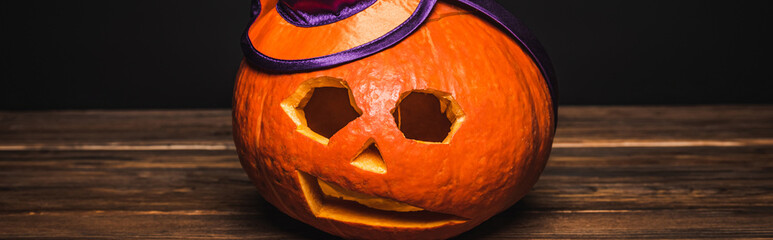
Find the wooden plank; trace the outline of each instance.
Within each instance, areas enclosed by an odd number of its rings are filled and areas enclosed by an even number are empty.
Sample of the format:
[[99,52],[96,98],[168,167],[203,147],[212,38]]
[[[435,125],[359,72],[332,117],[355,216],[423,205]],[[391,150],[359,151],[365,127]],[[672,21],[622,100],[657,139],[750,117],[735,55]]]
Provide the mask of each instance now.
[[[35,112],[0,112],[0,150],[215,150],[232,149],[230,110],[206,110],[178,111],[57,111]],[[665,147],[773,145],[773,105],[744,106],[637,107],[599,107],[577,106],[561,107],[559,114],[559,127],[555,141],[555,148],[601,147]]]
[[[500,214],[473,230],[460,236],[459,239],[476,239],[553,238],[557,239],[576,238],[598,239],[603,238],[653,238],[657,239],[674,238],[766,238],[773,237],[769,222],[773,222],[772,215],[746,209],[732,210],[655,210],[608,213],[602,212],[550,212],[513,210]],[[100,238],[170,238],[189,239],[193,238],[299,239],[332,239],[332,237],[292,219],[269,207],[266,212],[203,212],[129,213],[117,211],[87,212],[27,215],[16,214],[3,216],[0,220],[0,237],[7,238],[71,238],[75,237]]]
[[[773,137],[773,106],[768,105],[748,106],[693,106],[671,107],[658,106],[640,107],[597,107],[591,106],[577,107],[573,106],[559,108],[559,128],[557,132],[556,146],[572,146],[568,143],[583,143],[587,146],[593,146],[595,142],[619,144],[605,144],[614,147],[625,147],[624,142],[639,143],[666,142],[660,146],[655,143],[654,147],[674,147],[697,145],[708,143],[707,146],[719,146],[770,145]],[[645,146],[648,144],[637,144]]]
[[656,210],[622,211],[548,212],[511,210],[498,215],[476,228],[460,236],[461,239],[532,239],[539,238],[562,239],[628,239],[632,238],[673,239],[717,238],[721,239],[736,238],[768,238],[773,237],[773,229],[770,224],[773,220],[773,216],[768,212],[761,212],[757,209],[714,210],[695,209],[691,210]]
[[[319,235],[293,220],[283,220],[291,224],[289,232],[270,224],[280,213],[266,217],[265,212],[275,211],[261,199],[241,169],[233,151],[86,151],[44,152],[0,152],[0,220],[0,237],[43,236],[40,227],[59,237],[119,237],[127,234],[141,238],[162,236],[167,232],[183,238],[207,237],[222,238],[238,237],[303,238],[292,233],[301,229]],[[773,148],[739,147],[735,148],[664,148],[563,149],[555,151],[541,179],[532,192],[515,206],[467,236],[547,238],[585,237],[590,238],[646,237],[663,238],[690,235],[697,237],[710,233],[716,236],[757,237],[773,232],[773,221],[759,221],[773,217],[773,161],[769,161]],[[214,232],[202,229],[221,229]],[[110,224],[128,224],[122,227]],[[152,218],[153,227],[147,226]]]
[[[91,210],[123,209],[140,211],[203,210],[224,210],[225,204],[238,205],[250,205],[255,191],[243,172],[234,153],[230,151],[170,151],[149,152],[124,151],[86,152],[75,151],[71,152],[0,152],[0,192],[4,197],[0,199],[0,212]],[[574,149],[556,151],[535,188],[523,201],[532,203],[528,207],[539,210],[615,210],[768,207],[773,207],[773,163],[770,159],[773,148],[742,148],[713,149],[661,149],[641,148],[607,149],[603,152]]]
[[22,146],[41,147],[45,150],[47,146],[75,146],[93,144],[107,146],[146,145],[228,145],[232,147],[230,110],[222,110],[160,111],[103,111],[99,110],[79,111],[2,112],[0,112],[0,146]]
[[[727,155],[720,155],[713,148],[687,152],[683,149],[645,149],[608,149],[601,155],[593,151],[569,149],[558,151],[554,154],[534,191],[524,200],[544,203],[533,206],[545,209],[559,206],[566,209],[607,209],[725,207],[740,207],[754,203],[765,206],[773,206],[773,175],[768,174],[773,165],[769,158],[772,148],[725,148],[720,150]],[[161,204],[160,200],[173,201],[165,205],[180,207],[176,209],[207,209],[215,204],[204,200],[221,201],[211,196],[224,195],[236,195],[244,191],[253,191],[233,152],[228,151],[168,152],[111,152],[5,152],[0,155],[0,180],[0,188],[4,193],[0,210],[19,211],[26,209],[39,209],[39,206],[53,207],[69,202],[79,205],[62,208],[64,210],[91,207],[95,210],[106,209],[100,204],[114,204],[101,199],[115,199],[127,204],[141,197],[140,202]],[[67,197],[51,205],[49,195]],[[200,205],[189,206],[198,202],[189,199],[203,200]],[[13,198],[14,193],[30,198]],[[159,210],[152,208],[131,208],[139,210]]]
[[257,192],[241,168],[234,151],[109,151],[105,152],[85,151],[73,152],[0,152],[0,201],[0,212],[36,212],[86,210],[90,211],[105,210],[160,211],[191,210],[220,210],[236,205],[251,205],[257,197]]

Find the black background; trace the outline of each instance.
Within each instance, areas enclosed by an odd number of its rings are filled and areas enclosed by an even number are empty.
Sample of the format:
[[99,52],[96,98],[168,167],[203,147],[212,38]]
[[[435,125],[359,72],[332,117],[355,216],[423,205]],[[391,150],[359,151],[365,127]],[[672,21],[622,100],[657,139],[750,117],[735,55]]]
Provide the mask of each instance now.
[[[0,110],[60,109],[221,108],[230,107],[233,81],[240,60],[239,37],[248,23],[249,0],[143,0],[121,1],[90,0],[62,1],[45,0],[37,1],[10,0],[0,2],[2,32],[2,67],[0,75]],[[541,40],[553,60],[560,82],[561,104],[640,105],[673,104],[722,104],[773,103],[771,67],[771,31],[769,14],[773,9],[768,1],[707,1],[701,0],[645,1],[593,0],[532,0],[502,1],[501,2],[530,27]]]

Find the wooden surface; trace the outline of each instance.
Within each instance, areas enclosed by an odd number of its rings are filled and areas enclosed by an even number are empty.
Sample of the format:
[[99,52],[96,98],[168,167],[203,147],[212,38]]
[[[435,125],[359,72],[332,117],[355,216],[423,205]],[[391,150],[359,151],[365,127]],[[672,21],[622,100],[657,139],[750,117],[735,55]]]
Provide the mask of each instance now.
[[[200,111],[71,111],[49,112],[0,112],[0,238],[57,238],[66,237],[109,238],[187,238],[314,239],[331,237],[284,215],[262,200],[240,167],[231,141],[230,110],[204,110]],[[533,191],[513,207],[458,238],[465,239],[540,238],[773,238],[773,106],[700,106],[696,107],[563,107],[560,111],[559,129],[548,166]]]

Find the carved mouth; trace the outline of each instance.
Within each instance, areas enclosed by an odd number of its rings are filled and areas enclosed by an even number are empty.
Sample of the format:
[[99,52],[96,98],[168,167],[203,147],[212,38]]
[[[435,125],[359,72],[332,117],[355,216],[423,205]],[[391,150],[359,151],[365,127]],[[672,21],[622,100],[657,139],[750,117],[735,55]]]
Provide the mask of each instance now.
[[306,173],[298,171],[298,175],[303,193],[310,208],[316,217],[334,220],[342,222],[349,222],[375,226],[406,228],[428,228],[465,223],[468,219],[448,214],[433,212],[393,200],[368,195],[345,189],[335,184],[326,182]]

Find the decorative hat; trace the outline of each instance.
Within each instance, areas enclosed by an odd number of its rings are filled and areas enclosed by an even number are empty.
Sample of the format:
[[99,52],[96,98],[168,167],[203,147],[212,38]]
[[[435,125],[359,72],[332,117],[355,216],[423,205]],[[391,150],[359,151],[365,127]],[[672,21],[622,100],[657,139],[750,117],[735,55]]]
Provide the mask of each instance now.
[[[289,73],[311,71],[328,68],[348,63],[380,52],[398,43],[414,32],[429,16],[438,0],[253,0],[251,25],[247,29],[242,38],[242,49],[248,62],[266,72],[281,73]],[[541,71],[547,83],[554,103],[557,103],[557,87],[554,73],[551,63],[542,46],[520,21],[493,0],[447,0],[472,10],[496,25],[512,37],[534,61]],[[290,38],[314,39],[333,38],[341,42],[335,46],[320,46],[318,52],[293,53],[270,48],[272,42]]]

